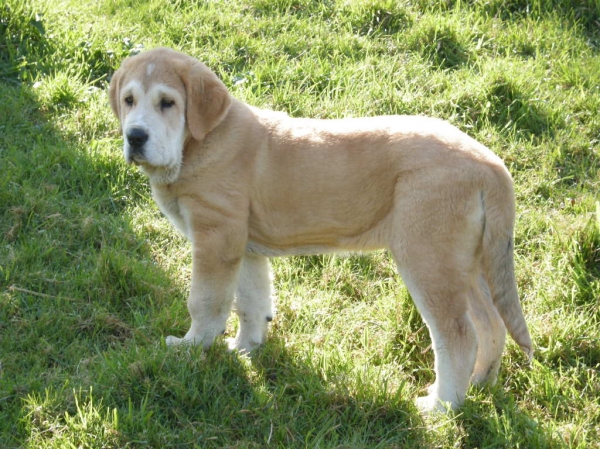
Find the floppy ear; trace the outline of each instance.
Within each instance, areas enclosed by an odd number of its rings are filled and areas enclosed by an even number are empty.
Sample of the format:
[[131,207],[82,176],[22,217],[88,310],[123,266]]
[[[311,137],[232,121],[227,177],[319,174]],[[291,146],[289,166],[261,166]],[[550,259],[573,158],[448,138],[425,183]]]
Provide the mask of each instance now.
[[118,69],[113,75],[110,82],[109,93],[109,98],[111,107],[116,117],[120,119],[120,107],[119,96],[121,84],[122,73],[122,69]]
[[203,64],[198,61],[193,61],[188,65],[187,70],[180,72],[180,76],[185,86],[186,92],[186,115],[187,125],[190,132],[194,139],[200,141],[222,121],[227,114],[231,103],[231,97],[226,87],[217,77],[214,73]]

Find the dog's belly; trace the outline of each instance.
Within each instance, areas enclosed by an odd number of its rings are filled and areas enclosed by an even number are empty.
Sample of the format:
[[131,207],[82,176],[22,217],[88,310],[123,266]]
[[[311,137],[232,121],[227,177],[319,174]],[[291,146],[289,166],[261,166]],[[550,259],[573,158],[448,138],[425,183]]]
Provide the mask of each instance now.
[[340,252],[367,251],[380,249],[388,247],[390,236],[390,221],[387,216],[379,220],[361,223],[363,227],[353,227],[343,226],[322,228],[316,227],[294,228],[294,232],[286,232],[284,226],[258,229],[250,225],[248,242],[246,248],[247,252],[258,254],[270,257],[301,255],[313,255]]
[[269,257],[293,256],[298,255],[315,255],[329,253],[338,251],[341,249],[324,245],[310,245],[284,248],[280,248],[259,243],[252,241],[248,241],[246,248],[247,252],[264,256]]

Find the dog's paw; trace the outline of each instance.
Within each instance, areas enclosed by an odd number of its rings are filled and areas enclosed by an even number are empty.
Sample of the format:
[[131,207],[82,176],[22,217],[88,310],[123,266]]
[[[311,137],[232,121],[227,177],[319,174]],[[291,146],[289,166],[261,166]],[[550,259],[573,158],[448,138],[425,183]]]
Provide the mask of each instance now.
[[445,402],[440,400],[438,396],[434,394],[430,394],[423,397],[419,397],[416,401],[416,405],[420,412],[425,415],[429,415],[437,413],[446,413],[454,409],[455,405],[449,402]]
[[201,344],[202,340],[197,338],[193,338],[191,339],[187,337],[180,338],[173,336],[167,336],[165,340],[167,346],[195,346]]
[[183,338],[179,338],[174,336],[167,336],[165,340],[167,346],[176,346],[181,345],[181,344],[186,342]]
[[255,343],[249,342],[245,342],[241,341],[236,338],[227,338],[226,341],[229,351],[236,351],[242,354],[248,354],[254,349],[260,345]]
[[427,387],[427,391],[429,397],[430,396],[436,395],[437,388],[437,384],[435,382]]

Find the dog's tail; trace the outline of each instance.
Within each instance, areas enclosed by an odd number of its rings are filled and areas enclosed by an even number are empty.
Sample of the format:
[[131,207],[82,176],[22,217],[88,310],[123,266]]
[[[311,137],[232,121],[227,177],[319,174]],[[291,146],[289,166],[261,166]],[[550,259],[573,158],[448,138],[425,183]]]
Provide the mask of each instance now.
[[485,275],[488,281],[493,301],[509,333],[531,360],[533,355],[533,344],[523,314],[517,289],[514,267],[514,240],[515,204],[512,178],[506,169],[502,167],[494,167],[495,175],[487,178],[487,187],[482,193],[481,198],[484,211],[483,256],[483,263]]

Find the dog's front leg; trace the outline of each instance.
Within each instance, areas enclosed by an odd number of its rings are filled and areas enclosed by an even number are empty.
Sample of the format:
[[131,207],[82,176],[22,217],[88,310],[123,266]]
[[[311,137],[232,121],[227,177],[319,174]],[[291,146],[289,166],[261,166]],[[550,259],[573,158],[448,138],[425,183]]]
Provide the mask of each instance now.
[[204,235],[194,234],[193,245],[192,277],[191,288],[187,305],[191,320],[191,325],[189,330],[183,338],[169,336],[166,340],[167,345],[189,344],[210,347],[217,336],[221,335],[225,332],[226,322],[231,310],[238,273],[243,250],[237,251],[232,244],[235,238],[230,238],[231,234],[217,232],[213,230]]
[[243,258],[238,279],[235,310],[239,318],[239,327],[236,337],[228,340],[230,349],[246,353],[264,342],[266,338],[269,324],[273,318],[273,307],[271,295],[272,286],[268,258],[258,255],[247,253]]

